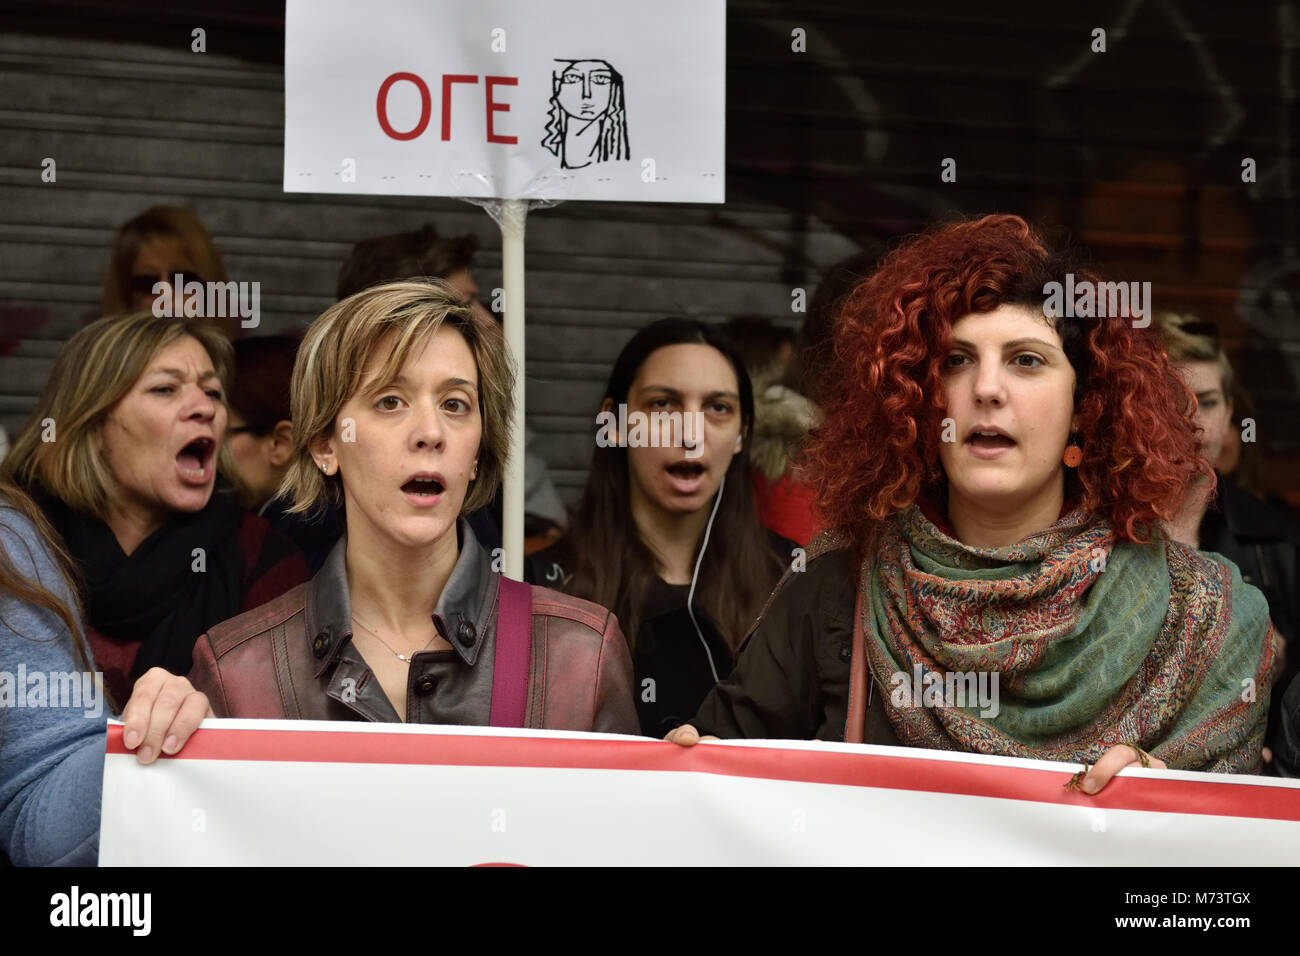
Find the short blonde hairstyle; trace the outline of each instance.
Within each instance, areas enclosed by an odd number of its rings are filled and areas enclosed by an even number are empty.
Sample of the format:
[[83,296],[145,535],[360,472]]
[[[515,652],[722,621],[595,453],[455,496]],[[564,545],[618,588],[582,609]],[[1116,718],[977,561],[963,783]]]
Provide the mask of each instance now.
[[277,495],[292,498],[291,513],[323,508],[328,503],[343,508],[342,479],[338,473],[327,478],[318,467],[311,451],[314,442],[333,435],[339,410],[361,389],[363,372],[386,338],[395,335],[378,376],[383,381],[395,377],[410,358],[418,354],[445,323],[461,334],[473,354],[478,374],[479,409],[482,427],[476,480],[472,481],[461,511],[462,515],[489,504],[501,483],[507,458],[515,376],[498,323],[476,314],[465,305],[460,294],[445,281],[433,279],[391,282],[356,293],[329,308],[309,328],[298,351],[292,383],[293,456]]
[[1214,362],[1220,369],[1222,390],[1225,400],[1232,401],[1234,382],[1234,371],[1217,338],[1197,331],[1197,326],[1209,326],[1195,315],[1170,312],[1159,312],[1154,316],[1170,363],[1176,365],[1197,362]]
[[[182,336],[191,336],[204,347],[225,390],[233,360],[233,345],[218,325],[206,320],[156,316],[145,311],[101,318],[80,330],[62,347],[38,404],[0,468],[30,494],[46,493],[57,498],[75,511],[105,521],[112,479],[108,466],[94,444],[94,437],[113,407],[127,395],[160,351]],[[46,419],[53,422],[55,441],[43,441]],[[218,458],[219,467],[229,475],[229,461],[223,449]]]

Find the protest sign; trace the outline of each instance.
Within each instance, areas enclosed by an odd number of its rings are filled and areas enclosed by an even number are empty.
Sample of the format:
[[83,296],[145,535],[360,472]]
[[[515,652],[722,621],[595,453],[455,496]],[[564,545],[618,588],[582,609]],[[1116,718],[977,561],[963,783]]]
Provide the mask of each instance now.
[[973,864],[1293,865],[1300,856],[1300,781],[1129,768],[1094,797],[1065,787],[1073,765],[911,749],[823,743],[728,741],[687,748],[641,738],[479,728],[294,721],[209,720],[176,757],[142,768],[122,745],[120,724],[110,726],[104,790],[100,862],[105,865],[439,865],[680,865]]
[[482,0],[471,5],[458,0],[289,0],[286,11],[284,191],[534,199],[723,202],[725,6],[722,0],[662,0],[653,4],[627,2]]

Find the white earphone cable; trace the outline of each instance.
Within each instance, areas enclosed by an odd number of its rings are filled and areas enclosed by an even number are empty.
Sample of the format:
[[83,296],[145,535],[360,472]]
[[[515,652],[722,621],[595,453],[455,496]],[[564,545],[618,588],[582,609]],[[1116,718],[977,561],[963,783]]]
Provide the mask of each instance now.
[[712,654],[694,614],[692,605],[701,563],[709,540],[711,529],[719,507],[725,486],[726,477],[724,472],[706,528],[694,568],[690,589],[688,593],[687,610],[700,641],[706,653],[715,684],[720,680]]

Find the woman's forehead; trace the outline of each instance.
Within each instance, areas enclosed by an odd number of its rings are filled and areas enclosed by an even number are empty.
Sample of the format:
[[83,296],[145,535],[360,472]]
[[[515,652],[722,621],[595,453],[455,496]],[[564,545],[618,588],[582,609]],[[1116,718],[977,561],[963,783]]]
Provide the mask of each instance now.
[[1192,392],[1199,393],[1217,390],[1222,392],[1222,373],[1217,361],[1185,361],[1174,364],[1175,370]]
[[178,264],[192,263],[193,257],[180,237],[165,235],[154,235],[144,239],[140,244],[135,260],[135,265],[139,267],[149,263]]
[[157,348],[144,370],[144,375],[161,369],[181,367],[188,372],[197,369],[200,376],[215,374],[214,364],[212,358],[203,342],[191,335],[181,334]]
[[1011,340],[1022,338],[1035,338],[1042,339],[1059,347],[1062,341],[1053,323],[1039,311],[1020,305],[1003,305],[990,312],[968,314],[955,321],[952,326],[953,338],[972,340],[978,339]]
[[[478,379],[477,364],[472,350],[460,332],[453,327],[444,324],[433,334],[411,346],[393,373],[393,378],[402,378],[409,381],[433,380],[441,381],[451,378],[457,378],[476,383]],[[392,358],[398,343],[398,334],[391,330],[377,341],[364,367],[361,382],[362,390],[381,375]]]
[[682,392],[710,392],[720,390],[735,391],[738,386],[735,370],[726,356],[710,345],[699,343],[684,343],[659,347],[642,362],[632,387],[667,386]]

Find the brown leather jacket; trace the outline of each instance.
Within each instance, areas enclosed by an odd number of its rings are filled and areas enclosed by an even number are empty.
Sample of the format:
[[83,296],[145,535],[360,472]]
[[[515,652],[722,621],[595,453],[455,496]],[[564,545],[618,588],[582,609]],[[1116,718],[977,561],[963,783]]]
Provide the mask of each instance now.
[[[400,720],[378,681],[351,641],[351,614],[347,588],[345,535],[312,580],[259,607],[220,624],[196,641],[191,683],[208,696],[218,717],[396,721]],[[634,734],[640,732],[632,691],[633,674],[628,647],[615,616],[602,606],[534,585],[532,589],[532,643],[525,727]],[[490,714],[499,577],[491,568],[491,561],[463,519],[457,524],[461,553],[434,611],[434,624],[455,650],[424,651],[413,656],[407,690],[407,722],[487,726]]]

